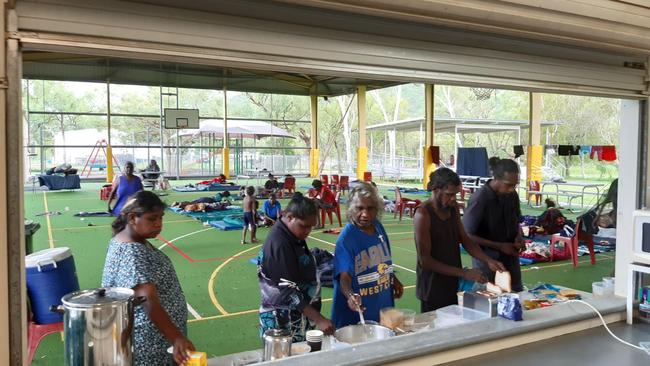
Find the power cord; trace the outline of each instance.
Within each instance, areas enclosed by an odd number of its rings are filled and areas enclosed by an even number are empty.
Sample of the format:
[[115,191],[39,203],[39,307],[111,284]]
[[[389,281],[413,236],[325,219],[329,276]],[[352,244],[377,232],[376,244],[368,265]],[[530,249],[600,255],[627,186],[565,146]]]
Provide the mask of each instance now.
[[620,338],[613,333],[609,328],[603,318],[601,314],[595,307],[588,303],[584,301],[580,300],[568,300],[567,303],[579,303],[583,304],[587,306],[595,312],[599,317],[603,325],[608,332],[613,338],[622,343],[626,345],[645,352],[645,348],[632,344]]

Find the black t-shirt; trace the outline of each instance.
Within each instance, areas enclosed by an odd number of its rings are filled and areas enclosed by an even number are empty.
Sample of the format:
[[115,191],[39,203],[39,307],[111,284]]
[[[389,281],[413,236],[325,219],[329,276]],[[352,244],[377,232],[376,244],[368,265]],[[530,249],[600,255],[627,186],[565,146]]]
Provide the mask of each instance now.
[[491,179],[470,197],[469,203],[464,212],[463,221],[466,232],[492,241],[513,243],[519,232],[519,222],[521,215],[519,196],[514,192],[507,194],[498,194],[489,186]]
[[[519,197],[515,192],[508,194],[498,194],[489,187],[490,180],[475,193],[471,197],[468,205],[464,213],[463,221],[466,232],[488,240],[506,243],[513,243],[519,234],[519,220],[521,216]],[[483,251],[492,258],[501,261],[511,275],[513,291],[518,292],[523,290],[519,260],[519,256],[509,256],[495,249],[482,246]],[[487,276],[489,281],[493,282],[495,273],[490,270],[487,264],[472,257],[473,267],[479,269]]]
[[[297,239],[289,230],[282,220],[278,220],[267,237],[262,249],[261,269],[264,274],[270,281],[273,286],[278,286],[279,283],[287,280],[297,284],[299,288],[296,298],[300,298],[300,303],[295,306],[297,310],[301,310],[311,302],[310,289],[317,283],[316,270],[316,264],[305,241]],[[265,294],[263,294],[263,302],[265,302]],[[276,301],[268,299],[272,302]]]
[[269,190],[273,189],[277,189],[279,187],[279,183],[275,180],[274,179],[270,179],[265,182],[265,189]]

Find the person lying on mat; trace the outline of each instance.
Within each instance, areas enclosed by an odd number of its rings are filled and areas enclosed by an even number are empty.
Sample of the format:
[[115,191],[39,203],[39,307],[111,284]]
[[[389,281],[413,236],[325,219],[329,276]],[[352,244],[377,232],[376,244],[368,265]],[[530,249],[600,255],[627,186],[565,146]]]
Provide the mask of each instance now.
[[288,205],[284,214],[271,229],[258,255],[258,277],[261,295],[261,304],[259,312],[261,335],[268,329],[281,329],[289,331],[293,338],[293,342],[304,342],[306,331],[317,328],[329,335],[334,333],[333,323],[321,314],[320,286],[316,272],[316,263],[305,241],[316,222],[318,214],[318,207],[314,201],[296,192]]
[[118,217],[112,222],[113,236],[109,243],[102,278],[102,287],[120,287],[133,289],[136,297],[144,297],[145,301],[134,309],[135,313],[133,331],[133,366],[165,365],[169,363],[167,349],[173,345],[173,358],[178,365],[188,360],[187,352],[196,350],[194,346],[187,336],[187,325],[188,311],[185,297],[171,261],[165,254],[150,243],[149,239],[155,238],[161,232],[165,205],[156,194],[149,191],[139,191],[130,197],[123,206]]
[[358,312],[359,307],[363,310],[365,319],[379,322],[380,310],[387,307],[394,307],[394,298],[401,298],[405,289],[394,273],[389,239],[385,230],[378,217],[383,210],[383,202],[375,187],[366,182],[361,182],[350,191],[347,215],[349,221],[341,233],[336,243],[334,262],[334,292],[332,308],[332,320],[337,328],[358,323],[360,319]]
[[[133,174],[134,172],[134,164],[130,161],[125,164],[124,174],[115,177],[112,183],[112,190],[109,196],[108,203],[108,212],[111,212],[115,216],[119,216],[122,208],[128,198],[133,194],[144,189],[141,179]],[[117,200],[113,208],[111,208],[111,203],[116,196]]]
[[281,213],[281,205],[277,198],[275,193],[271,193],[268,200],[265,201],[263,207],[263,221],[266,226],[273,226],[280,217]]

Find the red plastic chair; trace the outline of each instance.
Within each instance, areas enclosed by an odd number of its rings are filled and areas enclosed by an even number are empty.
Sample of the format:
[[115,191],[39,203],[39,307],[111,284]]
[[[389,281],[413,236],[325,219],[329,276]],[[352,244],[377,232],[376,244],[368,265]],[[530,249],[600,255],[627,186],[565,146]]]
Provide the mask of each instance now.
[[330,225],[334,224],[333,223],[333,220],[332,213],[335,213],[338,219],[339,227],[342,227],[342,225],[340,207],[340,192],[336,192],[335,198],[334,207],[321,209],[321,222],[324,227],[325,221],[325,215],[327,214],[329,218]]
[[328,185],[329,183],[328,175],[321,175],[320,179],[323,185]]
[[296,192],[295,191],[296,187],[296,182],[295,177],[286,177],[284,181],[283,190],[283,194],[291,195]]
[[62,322],[47,324],[37,324],[30,320],[28,327],[28,364],[31,364],[36,351],[42,339],[46,336],[50,334],[63,332],[63,324]]
[[402,197],[399,187],[396,186],[395,189],[396,200],[395,201],[395,208],[394,217],[397,217],[399,211],[399,220],[401,221],[405,208],[409,208],[409,214],[411,218],[414,216],[415,209],[419,203],[415,201],[407,198]]
[[112,184],[105,184],[100,190],[100,200],[108,200],[111,192],[112,190]]
[[339,184],[339,188],[338,190],[342,193],[344,193],[346,191],[350,192],[349,191],[349,176],[340,176]]
[[554,247],[559,242],[564,244],[564,254],[570,256],[573,262],[573,267],[578,267],[578,245],[580,240],[586,242],[588,246],[591,262],[592,265],[596,263],[593,236],[584,232],[581,230],[582,224],[582,220],[578,219],[576,224],[574,236],[570,237],[564,237],[557,234],[552,235],[550,246],[550,260],[554,261]]
[[364,171],[363,180],[366,182],[371,182],[372,180],[372,172],[367,172],[369,171],[365,172]]
[[331,190],[338,191],[340,190],[339,183],[340,182],[339,175],[332,175],[331,177],[331,181],[329,185]]
[[540,182],[531,180],[528,187],[527,194],[527,200],[530,207],[531,203],[531,196],[534,196],[536,206],[541,206],[542,195],[541,193]]

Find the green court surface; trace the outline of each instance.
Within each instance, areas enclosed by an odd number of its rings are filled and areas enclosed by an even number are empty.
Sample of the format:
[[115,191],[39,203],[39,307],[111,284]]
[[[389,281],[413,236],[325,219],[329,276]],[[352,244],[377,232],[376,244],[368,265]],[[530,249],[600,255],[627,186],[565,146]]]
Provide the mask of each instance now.
[[[257,310],[260,298],[255,265],[249,261],[257,255],[259,245],[240,245],[241,231],[223,231],[203,226],[199,221],[167,211],[161,236],[165,241],[156,239],[151,241],[170,257],[175,267],[190,308],[189,337],[198,349],[207,352],[210,357],[262,347],[258,332]],[[34,250],[52,247],[70,247],[74,256],[81,289],[99,287],[107,244],[111,236],[111,218],[97,217],[81,219],[72,215],[80,211],[104,211],[107,203],[99,199],[100,183],[82,183],[83,190],[46,192],[27,190],[25,194],[25,217],[40,223],[42,228],[33,236]],[[540,264],[522,267],[525,285],[530,287],[542,281],[589,291],[594,280],[611,275],[614,267],[614,253],[598,254],[596,265],[590,265],[588,257],[582,257],[580,266],[574,269],[569,261]],[[416,256],[412,220],[406,216],[401,222],[386,212],[382,219],[390,238],[396,273],[406,288],[403,298],[397,302],[397,306],[419,310],[419,303],[414,292]],[[37,351],[33,365],[62,365],[63,343],[60,335],[51,335],[44,339]],[[319,247],[333,252],[337,235],[314,231],[308,241],[310,247]],[[163,199],[168,203],[198,198],[213,192],[180,193],[170,191]],[[325,315],[330,315],[332,290],[326,287],[323,291]],[[298,179],[298,189],[304,191],[310,180]],[[258,237],[262,243],[269,229],[258,229]],[[382,193],[391,199],[395,194],[388,191],[389,186],[381,186]],[[47,211],[60,211],[61,215],[35,216]],[[525,207],[525,214],[538,214],[542,211]],[[471,262],[467,255],[463,255],[463,263],[469,267]],[[171,185],[178,186],[188,183],[175,181]],[[410,196],[424,200],[426,195]],[[288,202],[282,199],[283,206]]]

